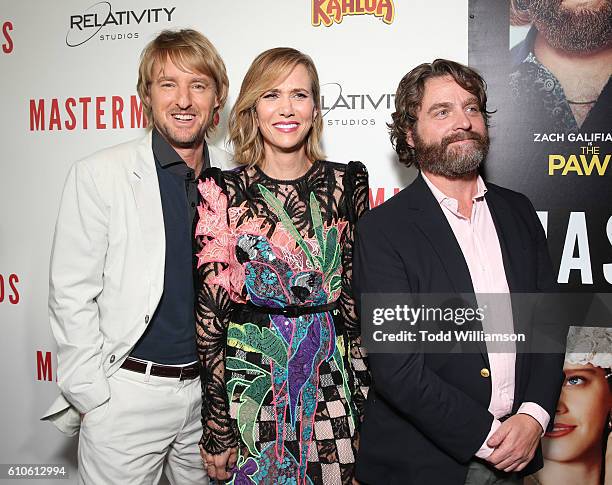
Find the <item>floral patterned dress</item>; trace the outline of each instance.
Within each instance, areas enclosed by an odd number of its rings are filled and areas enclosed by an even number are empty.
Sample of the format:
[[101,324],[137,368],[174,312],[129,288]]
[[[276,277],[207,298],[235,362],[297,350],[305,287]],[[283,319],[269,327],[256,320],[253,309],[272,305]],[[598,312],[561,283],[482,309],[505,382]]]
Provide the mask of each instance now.
[[199,182],[201,201],[195,234],[198,265],[196,312],[199,356],[205,370],[203,380],[203,448],[215,455],[237,445],[240,451],[231,484],[350,484],[356,455],[357,431],[369,385],[369,377],[351,287],[354,223],[368,206],[368,185],[366,168],[357,161],[346,165],[317,160],[303,177],[288,182],[269,178],[257,167],[243,167],[226,173],[214,168],[204,171]]

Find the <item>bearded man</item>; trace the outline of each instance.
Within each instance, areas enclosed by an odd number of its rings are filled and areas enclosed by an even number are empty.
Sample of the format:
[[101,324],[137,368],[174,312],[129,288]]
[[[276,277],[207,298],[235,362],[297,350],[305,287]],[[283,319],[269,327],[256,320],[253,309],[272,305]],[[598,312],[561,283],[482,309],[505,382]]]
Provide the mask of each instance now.
[[516,25],[532,24],[531,28],[525,40],[513,48],[511,54],[513,61],[511,83],[515,96],[524,100],[525,105],[544,112],[547,121],[543,122],[538,115],[540,125],[551,131],[560,132],[581,131],[588,132],[600,132],[609,130],[609,114],[612,103],[612,0],[511,0],[511,24]]
[[[383,205],[370,211],[359,221],[353,269],[354,284],[358,297],[375,294],[471,294],[475,296],[492,293],[535,292],[553,289],[554,280],[544,232],[530,201],[521,194],[485,182],[477,172],[489,149],[487,99],[484,80],[474,70],[454,62],[440,59],[416,67],[401,80],[397,92],[390,133],[401,164],[416,165],[420,172],[413,183]],[[494,351],[487,343],[462,353],[369,353],[373,381],[362,426],[356,476],[361,484],[521,484],[522,476],[542,467],[540,439],[553,417],[563,378],[563,356]],[[492,315],[492,319],[513,323],[511,306]],[[362,313],[362,333],[366,333],[367,316]]]

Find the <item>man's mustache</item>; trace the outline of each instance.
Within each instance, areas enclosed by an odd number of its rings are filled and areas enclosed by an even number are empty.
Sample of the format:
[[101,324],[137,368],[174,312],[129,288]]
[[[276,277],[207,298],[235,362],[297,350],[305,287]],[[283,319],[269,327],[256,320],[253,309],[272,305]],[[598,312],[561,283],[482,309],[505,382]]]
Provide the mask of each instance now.
[[486,138],[478,133],[468,132],[460,132],[453,134],[449,135],[443,138],[441,144],[445,147],[454,142],[468,140],[474,140],[481,144],[486,143]]

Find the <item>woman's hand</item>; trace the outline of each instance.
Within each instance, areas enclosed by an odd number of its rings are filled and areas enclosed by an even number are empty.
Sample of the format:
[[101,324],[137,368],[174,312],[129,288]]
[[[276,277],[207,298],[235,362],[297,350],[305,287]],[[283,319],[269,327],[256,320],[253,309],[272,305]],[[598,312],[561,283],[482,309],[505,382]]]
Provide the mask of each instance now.
[[236,464],[237,458],[237,448],[230,448],[219,454],[214,455],[207,452],[200,446],[200,452],[205,468],[210,479],[219,480],[229,480],[233,474],[232,470]]

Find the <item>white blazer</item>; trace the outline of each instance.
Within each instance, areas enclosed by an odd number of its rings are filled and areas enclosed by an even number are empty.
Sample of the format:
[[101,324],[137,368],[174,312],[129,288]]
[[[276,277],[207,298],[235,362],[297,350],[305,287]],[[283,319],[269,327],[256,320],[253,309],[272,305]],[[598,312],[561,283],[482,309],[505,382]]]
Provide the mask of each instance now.
[[[149,130],[144,137],[100,151],[74,164],[68,174],[61,201],[51,255],[48,305],[52,332],[57,342],[57,379],[61,394],[41,419],[52,421],[64,434],[75,435],[80,427],[80,413],[86,413],[109,399],[108,379],[121,365],[144,332],[158,304],[163,290],[165,255],[165,234],[160,192]],[[226,169],[231,167],[229,154],[209,145],[210,165]]]

